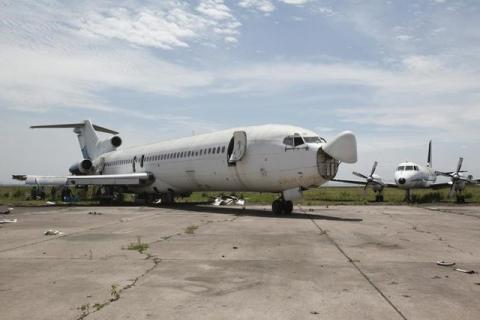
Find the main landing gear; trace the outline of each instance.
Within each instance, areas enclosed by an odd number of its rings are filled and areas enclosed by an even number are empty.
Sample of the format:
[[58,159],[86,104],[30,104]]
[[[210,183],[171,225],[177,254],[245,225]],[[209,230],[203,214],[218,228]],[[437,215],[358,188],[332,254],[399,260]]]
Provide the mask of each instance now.
[[293,202],[291,201],[287,201],[282,198],[278,198],[280,199],[276,199],[272,204],[272,209],[273,213],[277,215],[284,214],[291,214],[293,210]]
[[376,194],[375,199],[376,202],[382,202],[384,201],[384,197],[383,194],[378,194],[380,193]]

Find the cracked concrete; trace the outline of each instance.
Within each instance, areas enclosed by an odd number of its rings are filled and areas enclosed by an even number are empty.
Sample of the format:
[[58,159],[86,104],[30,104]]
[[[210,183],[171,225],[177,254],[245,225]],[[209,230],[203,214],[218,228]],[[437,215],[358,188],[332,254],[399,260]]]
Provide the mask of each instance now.
[[[480,207],[343,206],[307,208],[296,208],[294,215],[275,217],[265,207],[253,206],[245,209],[192,206],[176,206],[168,208],[128,207],[64,208],[17,208],[14,214],[19,222],[0,229],[0,298],[2,302],[2,316],[9,319],[248,319],[428,319],[477,319],[480,315],[480,308],[476,298],[480,292],[479,276],[463,274],[435,264],[436,260],[455,260],[459,266],[480,271],[480,238]],[[143,253],[124,249],[138,237],[150,247]],[[65,232],[64,236],[45,237],[42,232],[51,227]],[[192,233],[185,232],[189,226],[196,226]],[[103,213],[99,215],[87,215],[92,210]],[[118,296],[111,296],[112,284]]]

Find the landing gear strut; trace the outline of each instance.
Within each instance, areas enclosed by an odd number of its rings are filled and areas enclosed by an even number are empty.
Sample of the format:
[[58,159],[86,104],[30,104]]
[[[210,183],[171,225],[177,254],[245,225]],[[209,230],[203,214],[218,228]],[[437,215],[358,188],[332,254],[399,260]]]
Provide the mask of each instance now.
[[377,195],[376,193],[375,201],[378,202],[382,202],[384,201],[384,197],[383,194],[378,193]]
[[272,209],[273,213],[277,215],[284,214],[291,214],[293,210],[293,202],[291,201],[287,201],[282,198],[279,198],[272,203]]

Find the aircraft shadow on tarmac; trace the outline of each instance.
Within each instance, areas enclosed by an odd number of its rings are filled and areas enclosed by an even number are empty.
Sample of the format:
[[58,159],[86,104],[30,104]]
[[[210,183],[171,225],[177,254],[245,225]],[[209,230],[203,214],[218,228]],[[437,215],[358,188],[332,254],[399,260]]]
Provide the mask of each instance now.
[[334,216],[309,213],[300,213],[296,209],[292,214],[276,215],[269,210],[257,209],[244,209],[240,207],[225,207],[205,206],[209,203],[177,203],[177,204],[166,206],[165,208],[176,210],[222,214],[226,214],[242,216],[249,216],[282,219],[292,219],[325,220],[349,222],[360,222],[364,219],[356,218],[343,218]]

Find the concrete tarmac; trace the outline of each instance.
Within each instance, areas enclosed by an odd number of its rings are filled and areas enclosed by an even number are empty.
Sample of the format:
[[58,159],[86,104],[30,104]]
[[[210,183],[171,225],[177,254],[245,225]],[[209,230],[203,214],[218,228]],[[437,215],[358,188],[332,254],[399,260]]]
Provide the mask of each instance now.
[[[480,206],[415,207],[411,206],[363,206],[295,207],[295,214],[275,217],[267,207],[251,206],[246,208],[179,205],[167,208],[139,207],[73,207],[17,208],[9,215],[0,218],[17,218],[17,223],[0,224],[0,319],[319,319],[480,319],[480,275],[454,271],[455,267],[480,271]],[[127,248],[139,243],[149,245],[148,249],[142,253]],[[64,235],[44,236],[45,229],[59,229]],[[437,260],[454,261],[456,266],[438,266]]]

